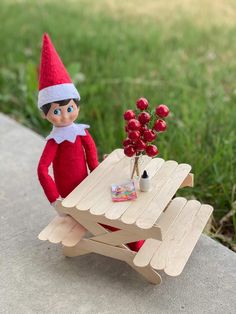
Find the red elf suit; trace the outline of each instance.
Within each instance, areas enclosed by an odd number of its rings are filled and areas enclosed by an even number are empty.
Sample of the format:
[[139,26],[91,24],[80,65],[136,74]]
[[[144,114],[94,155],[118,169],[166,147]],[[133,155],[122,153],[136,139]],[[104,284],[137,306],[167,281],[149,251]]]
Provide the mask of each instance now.
[[[77,186],[85,179],[88,174],[87,167],[91,172],[99,165],[96,146],[92,137],[88,131],[89,126],[84,124],[77,124],[73,123],[64,127],[53,127],[52,131],[46,139],[47,141],[38,165],[38,177],[44,191],[50,203],[54,202],[60,197],[64,198]],[[80,96],[69,76],[48,35],[44,33],[40,69],[39,89],[38,102],[39,109],[46,104],[68,99],[76,99],[80,100]],[[144,241],[140,241],[127,244],[133,250],[138,251]],[[120,229],[105,225],[101,225],[110,230],[113,231]],[[48,170],[52,164],[54,178],[51,177]]]
[[[50,203],[55,202],[60,197],[64,198],[81,182],[88,176],[87,164],[90,171],[93,171],[98,165],[96,146],[92,138],[87,129],[90,126],[82,124],[74,124],[64,127],[53,127],[53,130],[47,138],[47,142],[39,162],[38,169],[38,174],[39,180]],[[53,167],[54,181],[48,172],[48,169],[51,163]]]

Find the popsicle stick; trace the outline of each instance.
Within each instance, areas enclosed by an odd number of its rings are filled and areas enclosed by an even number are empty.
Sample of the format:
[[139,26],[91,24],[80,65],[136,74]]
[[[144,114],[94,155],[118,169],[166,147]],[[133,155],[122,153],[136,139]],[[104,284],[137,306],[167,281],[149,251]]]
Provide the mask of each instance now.
[[76,245],[83,237],[87,231],[83,226],[78,223],[77,223],[70,232],[66,235],[62,241],[62,244],[65,246],[72,247]]
[[[127,210],[127,208],[133,204],[135,204],[135,201],[131,201],[133,202],[120,202],[115,203],[113,202],[110,207],[106,206],[107,210],[106,209],[105,216],[109,219],[116,219],[120,218],[123,213]],[[147,171],[151,179],[153,177],[161,167],[164,162],[164,160],[160,158],[154,158],[145,164],[144,167]],[[137,190],[138,202],[139,202],[141,196],[144,193],[139,190]]]
[[170,227],[174,224],[176,219],[181,212],[184,206],[186,205],[187,201],[185,198],[181,197],[175,197],[170,203],[166,209],[161,215],[158,219],[155,225],[160,228],[162,233],[163,239],[164,239],[166,234],[167,234]]
[[133,264],[133,262],[127,262],[130,266],[146,279],[149,282],[153,284],[161,284],[162,280],[160,275],[153,269],[148,265],[144,267],[140,268]]
[[91,233],[94,235],[101,235],[109,233],[110,232],[98,223],[96,221],[92,221],[87,219],[81,219],[80,217],[79,221],[81,225]]
[[203,230],[213,210],[212,206],[206,205],[202,205],[197,214],[188,233],[185,236],[184,240],[178,244],[176,243],[177,248],[172,256],[171,260],[168,260],[164,269],[165,273],[171,276],[178,276],[182,272],[184,267],[187,262]]
[[87,239],[82,239],[78,244],[73,247],[64,247],[64,255],[72,257],[77,256],[85,254],[92,252],[113,258],[123,261],[127,263],[135,270],[142,275],[145,279],[154,284],[160,284],[162,280],[159,274],[153,269],[149,265],[145,267],[141,268],[133,264],[133,259],[136,253],[132,251],[125,248],[120,248]]
[[111,199],[111,184],[118,179],[119,180],[124,180],[129,178],[129,175],[130,161],[128,157],[124,157],[119,163],[117,163],[114,171],[110,170],[106,175],[102,174],[102,180],[91,190],[79,201],[76,207],[80,210],[89,210],[92,206],[97,204],[99,199],[110,196]]
[[[91,206],[90,211],[92,214],[97,215],[101,215],[107,213],[105,212],[109,212],[111,213],[111,217],[113,217],[113,213],[115,213],[116,217],[120,218],[119,217],[126,209],[130,204],[132,202],[124,202],[118,203],[112,202],[111,189],[111,184],[114,183],[121,183],[126,181],[131,178],[130,177],[130,160],[125,172],[123,168],[123,170],[115,170],[113,182],[109,183],[108,183],[104,189],[104,193],[100,194],[102,195],[97,200],[95,204]],[[142,167],[146,167],[152,162],[151,158],[147,156],[143,156],[142,160],[143,164]]]
[[93,251],[82,249],[77,249],[76,245],[72,247],[67,246],[63,246],[63,254],[67,257],[75,257],[85,255],[90,253]]
[[187,164],[179,164],[172,175],[165,183],[160,190],[151,201],[146,208],[145,212],[143,212],[137,220],[136,223],[140,228],[147,229],[152,227],[155,223],[157,219],[171,200],[174,195],[179,188],[183,181],[191,170],[191,166]]
[[136,200],[132,200],[134,201],[118,202],[112,203],[110,207],[107,207],[107,211],[105,213],[105,217],[112,220],[118,219],[125,211],[131,204],[132,203],[136,202]]
[[[100,203],[105,199],[109,199],[111,203],[111,184],[117,182],[117,183],[125,181],[129,179],[130,177],[130,158],[126,157],[118,164],[116,165],[115,170],[116,171],[111,171],[105,176],[103,176],[103,180],[84,198],[80,201],[76,207],[80,210],[87,210],[91,208],[93,206],[99,206]],[[143,164],[148,163],[151,159],[151,158],[147,156],[143,156]]]
[[88,239],[83,239],[74,247],[79,253],[80,249],[91,251],[95,253],[110,257],[124,261],[130,261],[131,257],[133,260],[133,258],[136,253],[130,250],[127,250],[127,248],[123,248],[117,247],[99,242]]
[[161,243],[162,242],[154,239],[147,239],[142,246],[134,258],[133,262],[136,266],[140,267],[144,267],[148,265],[149,264],[151,259],[159,246],[160,246]]
[[118,245],[125,244],[136,241],[140,240],[140,235],[129,232],[131,231],[123,230],[116,230],[118,231],[110,232],[106,234],[99,235],[95,237],[92,237],[91,240],[107,243],[108,244],[117,246]]
[[124,213],[121,217],[121,221],[126,224],[134,224],[138,218],[146,209],[149,204],[155,196],[161,189],[164,183],[165,184],[169,179],[169,178],[178,165],[178,163],[174,161],[168,161],[164,163],[163,163],[160,168],[157,172],[152,179],[151,183],[152,185],[152,190],[149,192],[144,193],[144,192],[139,194],[139,197],[138,202],[134,203],[131,204]]
[[[68,212],[72,217],[83,225],[83,220],[91,221],[91,223],[99,223],[112,226],[123,230],[127,230],[133,233],[138,233],[136,234],[140,235],[140,239],[151,238],[162,240],[161,229],[155,226],[147,230],[145,229],[141,229],[134,224],[128,225],[124,223],[120,220],[111,220],[102,215],[97,216],[92,214],[88,211],[80,211],[75,208],[68,208],[67,210]],[[84,225],[86,229],[88,229],[89,230],[87,226]]]
[[81,199],[89,193],[89,191],[93,190],[94,187],[99,184],[99,182],[103,180],[103,176],[110,172],[112,168],[116,166],[125,156],[123,150],[124,149],[116,149],[106,158],[100,163],[98,167],[91,172],[88,177],[85,178],[67,197],[63,200],[62,205],[65,207],[73,207],[77,204],[78,204]]
[[48,237],[48,240],[52,243],[58,243],[62,241],[63,239],[77,223],[73,218],[69,216],[64,216],[66,217],[61,217],[65,219],[63,219],[60,224],[57,225],[53,230]]
[[173,258],[178,250],[178,248],[181,244],[186,235],[188,235],[192,227],[195,218],[201,206],[200,202],[193,200],[189,200],[186,204],[177,218],[174,224],[170,228],[164,240],[159,248],[154,255],[150,263],[151,266],[155,269],[165,269],[170,261],[175,264],[175,259]]
[[164,159],[160,158],[153,158],[150,163],[148,163],[144,170],[146,170],[150,179],[152,179],[156,174],[164,163],[165,162]]
[[64,217],[56,216],[43,230],[39,233],[38,238],[43,241],[48,240],[48,238],[50,234],[64,219]]
[[[164,236],[174,222],[176,218],[179,214],[185,205],[186,205],[187,201],[185,198],[179,197],[173,200],[169,205],[164,213],[162,214],[163,216],[158,226],[162,229],[163,238]],[[147,239],[141,248],[138,252],[134,259],[134,264],[137,266],[142,267],[147,266],[150,262],[151,259],[156,251],[160,246],[162,242],[154,239]]]

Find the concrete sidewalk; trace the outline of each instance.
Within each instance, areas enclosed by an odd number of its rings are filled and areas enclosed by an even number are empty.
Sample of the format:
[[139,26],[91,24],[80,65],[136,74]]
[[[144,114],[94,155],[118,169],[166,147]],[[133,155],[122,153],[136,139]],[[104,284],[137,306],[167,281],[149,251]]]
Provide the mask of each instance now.
[[155,286],[148,283],[127,265],[119,261],[93,254],[70,259],[62,256],[60,246],[38,241],[37,236],[41,230],[55,215],[54,211],[50,206],[45,198],[37,180],[36,169],[38,160],[44,146],[44,139],[0,113],[0,209],[1,217],[0,240],[1,257],[0,288],[0,313],[26,314],[31,313],[119,313],[202,313],[236,313],[236,254],[207,237],[202,236],[182,274],[178,277],[172,278],[161,273],[163,280],[162,286]]

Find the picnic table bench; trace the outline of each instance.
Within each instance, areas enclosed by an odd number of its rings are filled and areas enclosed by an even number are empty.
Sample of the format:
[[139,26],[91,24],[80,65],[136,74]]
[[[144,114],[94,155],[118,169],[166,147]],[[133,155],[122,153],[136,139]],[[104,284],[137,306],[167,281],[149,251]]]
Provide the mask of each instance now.
[[[188,200],[182,197],[174,197],[178,189],[187,186],[193,186],[193,176],[190,172],[192,167],[187,164],[179,164],[175,161],[171,160],[166,161],[160,158],[151,158],[143,155],[143,165],[151,177],[152,189],[148,192],[137,191],[138,197],[135,201],[119,202],[112,202],[111,195],[111,184],[126,181],[130,175],[130,159],[124,155],[123,149],[116,149],[65,198],[57,208],[60,212],[68,215],[55,217],[42,231],[38,236],[40,240],[47,240],[53,243],[62,243],[64,255],[72,257],[87,254],[93,252],[124,261],[146,278],[150,282],[156,284],[161,283],[161,277],[157,271],[162,270],[170,276],[176,276],[181,273],[210,216],[214,209],[209,205],[204,205],[196,200]],[[138,252],[133,251],[125,244],[140,240],[146,240]],[[100,224],[112,226],[121,229],[114,232],[108,230]],[[90,237],[86,237],[89,231]]]

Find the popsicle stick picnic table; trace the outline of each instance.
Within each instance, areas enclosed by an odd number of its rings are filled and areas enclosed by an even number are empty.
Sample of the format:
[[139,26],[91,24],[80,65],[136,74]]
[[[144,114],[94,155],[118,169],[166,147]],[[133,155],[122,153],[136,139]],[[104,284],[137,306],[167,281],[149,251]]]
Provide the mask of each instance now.
[[[117,259],[127,263],[150,282],[156,284],[161,283],[161,277],[157,271],[162,270],[170,276],[176,276],[181,273],[211,214],[213,209],[210,205],[205,205],[196,200],[188,200],[182,197],[174,197],[178,189],[188,186],[193,187],[193,176],[190,172],[192,167],[187,164],[179,164],[175,161],[171,160],[166,161],[160,158],[151,158],[143,155],[143,165],[150,175],[151,179],[152,189],[148,192],[137,191],[138,196],[136,200],[123,202],[112,202],[111,195],[111,184],[126,181],[130,176],[130,158],[125,156],[122,149],[116,149],[83,181],[62,201],[58,208],[60,212],[69,215],[56,217],[39,233],[39,239],[62,244],[64,256],[72,257],[87,254],[93,252]],[[140,240],[146,240],[138,252],[132,251],[126,244]],[[114,232],[109,231],[100,224],[112,226],[121,229]]]

